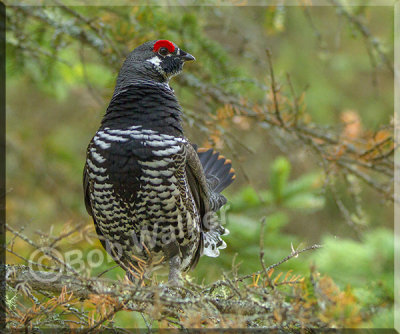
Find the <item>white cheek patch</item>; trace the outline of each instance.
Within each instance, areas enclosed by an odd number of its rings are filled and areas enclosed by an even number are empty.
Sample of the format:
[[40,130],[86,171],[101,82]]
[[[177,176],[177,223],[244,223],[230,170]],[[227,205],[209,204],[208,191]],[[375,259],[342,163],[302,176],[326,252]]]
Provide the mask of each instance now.
[[153,64],[158,67],[160,67],[161,59],[159,57],[155,56],[154,57],[147,60],[145,60]]
[[180,54],[180,49],[178,47],[177,50],[176,54],[179,56]]

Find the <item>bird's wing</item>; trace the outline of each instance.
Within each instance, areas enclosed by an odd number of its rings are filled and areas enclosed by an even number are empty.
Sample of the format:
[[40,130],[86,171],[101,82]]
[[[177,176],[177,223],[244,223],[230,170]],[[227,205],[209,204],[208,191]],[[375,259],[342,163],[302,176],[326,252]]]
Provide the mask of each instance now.
[[213,257],[219,256],[219,249],[223,249],[227,246],[220,236],[230,233],[220,223],[215,213],[226,203],[226,199],[220,192],[232,183],[235,178],[235,174],[230,161],[212,149],[198,149],[195,145],[188,149],[187,162],[187,177],[190,188],[201,218],[201,245],[198,249],[193,261],[192,268],[193,268],[202,254]]
[[[189,143],[186,146],[186,157],[187,161],[186,166],[186,175],[187,179],[190,189],[192,195],[200,217],[201,225],[201,230],[204,231],[206,226],[203,226],[203,218],[209,210],[209,194],[207,185],[202,166],[196,151],[196,148]],[[194,269],[204,251],[204,247],[203,232],[200,232],[200,239],[198,247],[190,265],[191,269]]]
[[[204,217],[205,214],[210,211],[210,194],[209,189],[202,165],[196,150],[196,147],[189,143],[188,143],[186,147],[187,154],[186,155],[187,162],[186,167],[186,171],[187,177],[191,192],[194,198],[200,217]],[[208,228],[203,226],[203,230]]]

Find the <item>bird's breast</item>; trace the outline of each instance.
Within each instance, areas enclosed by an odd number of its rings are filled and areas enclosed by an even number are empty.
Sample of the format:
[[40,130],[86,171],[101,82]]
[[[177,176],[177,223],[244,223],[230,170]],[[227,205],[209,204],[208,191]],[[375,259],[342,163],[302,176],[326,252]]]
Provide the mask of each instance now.
[[143,241],[149,248],[160,249],[172,238],[176,239],[180,245],[185,245],[198,237],[200,224],[197,210],[190,189],[185,172],[186,158],[186,138],[160,133],[154,130],[137,127],[131,127],[124,129],[103,128],[97,132],[88,150],[87,167],[92,190],[90,196],[94,214],[100,229],[104,235],[123,244],[127,249],[136,246],[138,253]]

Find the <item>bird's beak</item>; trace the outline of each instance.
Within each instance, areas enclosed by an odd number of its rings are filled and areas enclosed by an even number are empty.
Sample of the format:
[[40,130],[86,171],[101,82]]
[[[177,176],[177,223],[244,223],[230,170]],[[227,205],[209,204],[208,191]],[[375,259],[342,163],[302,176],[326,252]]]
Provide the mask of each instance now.
[[181,60],[182,58],[185,62],[188,61],[194,61],[195,59],[195,57],[190,54],[186,52],[181,50]]

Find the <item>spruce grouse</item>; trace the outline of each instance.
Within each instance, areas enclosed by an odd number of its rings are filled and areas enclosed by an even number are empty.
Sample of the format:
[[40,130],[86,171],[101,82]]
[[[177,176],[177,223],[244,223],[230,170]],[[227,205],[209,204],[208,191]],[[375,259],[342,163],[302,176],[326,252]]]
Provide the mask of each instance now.
[[195,267],[201,255],[216,257],[226,244],[220,237],[228,232],[218,221],[216,213],[227,201],[220,192],[234,181],[235,175],[230,161],[211,149],[198,149],[184,136],[181,119],[182,110],[169,83],[170,78],[180,73],[185,62],[196,60],[193,56],[182,50],[175,44],[166,40],[158,40],[144,43],[132,51],[127,57],[118,75],[115,90],[100,127],[88,146],[83,181],[86,209],[93,218],[97,233],[104,247],[133,280],[138,277],[146,262],[147,272],[169,263],[169,283],[180,283],[180,273]]

